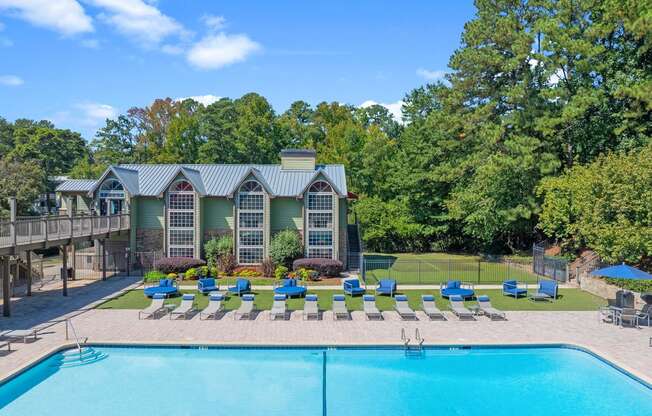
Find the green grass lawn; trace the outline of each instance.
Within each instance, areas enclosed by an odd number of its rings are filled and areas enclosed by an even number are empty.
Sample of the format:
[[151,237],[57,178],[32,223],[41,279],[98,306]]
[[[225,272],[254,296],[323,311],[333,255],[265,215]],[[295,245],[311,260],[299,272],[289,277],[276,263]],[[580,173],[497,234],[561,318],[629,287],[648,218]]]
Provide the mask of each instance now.
[[[477,290],[478,295],[489,295],[495,307],[506,311],[524,310],[541,311],[574,311],[595,310],[606,304],[605,300],[578,289],[560,289],[560,298],[555,301],[549,302],[544,301],[534,302],[524,298],[516,299],[502,295],[500,290],[496,289],[489,290]],[[131,290],[98,306],[97,309],[143,309],[150,304],[151,300],[145,297],[142,290]],[[413,309],[420,309],[420,295],[426,293],[435,294],[437,305],[443,310],[449,309],[447,300],[441,298],[437,291],[407,290],[401,292],[408,296],[409,303]],[[271,309],[273,298],[273,291],[257,291],[255,301],[256,307],[261,310]],[[342,291],[330,290],[316,290],[308,292],[318,294],[320,308],[324,310],[330,310],[332,305],[332,295]],[[394,305],[393,299],[385,296],[380,296],[375,299],[379,310],[392,310]],[[350,310],[362,310],[362,297],[354,297],[346,296],[346,304]],[[199,309],[205,308],[208,303],[208,297],[192,290],[184,290],[183,293],[193,293],[197,296],[195,306]],[[225,306],[227,310],[237,309],[240,305],[240,298],[236,296],[227,296]],[[299,310],[303,308],[304,298],[288,299],[288,310]],[[169,303],[179,304],[181,300],[181,295],[170,299]],[[467,305],[473,305],[475,301],[466,301]]]
[[515,279],[522,282],[537,283],[537,276],[530,272],[530,267],[522,260],[511,259],[504,262],[491,262],[483,261],[479,256],[436,253],[413,254],[409,253],[379,254],[365,254],[365,274],[367,281],[372,283],[384,278],[394,279],[403,284],[436,284],[450,280],[460,280],[477,284],[495,284],[510,279]]

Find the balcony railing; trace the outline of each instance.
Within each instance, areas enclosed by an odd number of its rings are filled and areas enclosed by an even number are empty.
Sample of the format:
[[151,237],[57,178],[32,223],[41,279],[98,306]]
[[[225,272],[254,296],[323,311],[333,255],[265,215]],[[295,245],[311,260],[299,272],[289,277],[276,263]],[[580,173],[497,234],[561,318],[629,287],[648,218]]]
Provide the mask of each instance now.
[[18,218],[14,221],[0,221],[0,248],[28,245],[35,243],[42,243],[82,237],[86,237],[123,230],[128,230],[130,226],[130,214],[125,213],[106,216],[58,216],[26,217]]

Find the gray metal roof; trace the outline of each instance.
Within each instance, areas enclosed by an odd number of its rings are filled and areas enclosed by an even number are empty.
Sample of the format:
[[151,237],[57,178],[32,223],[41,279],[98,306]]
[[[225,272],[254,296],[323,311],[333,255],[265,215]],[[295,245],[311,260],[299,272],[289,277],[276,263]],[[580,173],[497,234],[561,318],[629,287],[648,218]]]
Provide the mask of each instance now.
[[[288,197],[298,197],[312,181],[322,172],[327,180],[331,181],[337,192],[342,196],[347,196],[347,191],[345,170],[342,165],[317,165],[314,171],[282,169],[280,165],[258,165],[176,164],[126,164],[110,167],[98,181],[91,181],[86,191],[92,191],[95,184],[99,184],[109,172],[113,172],[123,184],[130,194],[144,196],[159,196],[178,175],[183,175],[189,180],[201,195],[226,197],[231,195],[247,173],[255,169],[257,175],[263,179],[269,187],[273,196]],[[64,182],[61,186],[67,186],[68,182]]]
[[97,180],[89,179],[68,179],[59,184],[54,191],[61,192],[89,192],[94,186]]

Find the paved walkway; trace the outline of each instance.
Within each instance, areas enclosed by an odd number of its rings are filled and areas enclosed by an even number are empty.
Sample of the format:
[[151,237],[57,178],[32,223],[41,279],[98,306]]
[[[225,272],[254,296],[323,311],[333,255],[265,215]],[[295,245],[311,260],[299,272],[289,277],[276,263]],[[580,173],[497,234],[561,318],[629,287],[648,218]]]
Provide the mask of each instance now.
[[652,383],[652,349],[649,345],[652,328],[624,329],[599,322],[595,312],[508,312],[507,322],[493,322],[483,317],[474,322],[461,322],[447,313],[449,320],[445,322],[430,322],[422,313],[418,313],[419,322],[402,322],[394,312],[384,312],[385,321],[377,322],[366,321],[362,312],[354,312],[351,321],[333,321],[331,312],[324,312],[322,321],[303,321],[300,312],[293,312],[289,321],[270,321],[268,311],[263,311],[252,321],[235,321],[231,311],[217,321],[200,321],[198,315],[187,321],[164,318],[157,320],[138,320],[138,310],[99,310],[89,307],[112,293],[130,287],[135,283],[135,279],[117,278],[96,285],[85,286],[66,300],[59,296],[36,296],[17,305],[15,318],[0,320],[0,328],[25,328],[50,325],[35,342],[13,344],[15,351],[0,356],[0,380],[48,353],[72,341],[65,341],[65,323],[52,323],[63,317],[70,317],[79,335],[97,343],[136,343],[265,345],[400,345],[401,328],[405,328],[410,337],[417,327],[429,345],[479,344],[569,343],[585,347]]

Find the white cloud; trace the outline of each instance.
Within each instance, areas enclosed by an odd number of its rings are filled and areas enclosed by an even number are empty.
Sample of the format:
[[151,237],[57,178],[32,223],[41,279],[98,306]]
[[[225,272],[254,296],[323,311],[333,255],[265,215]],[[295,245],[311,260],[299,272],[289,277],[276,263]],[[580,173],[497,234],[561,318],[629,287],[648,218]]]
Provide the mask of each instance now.
[[204,15],[201,19],[204,24],[212,31],[217,31],[224,28],[226,20],[223,16],[209,15]]
[[402,123],[402,106],[404,105],[404,101],[400,100],[394,103],[379,103],[372,100],[368,100],[359,105],[360,108],[366,108],[375,105],[380,105],[386,108],[397,122]]
[[86,0],[95,6],[104,9],[106,13],[101,13],[100,18],[105,22],[113,26],[120,32],[127,36],[132,37],[147,46],[155,46],[165,38],[172,35],[186,36],[187,32],[182,25],[172,18],[164,14],[154,6],[146,3],[141,0]]
[[429,70],[422,68],[420,68],[416,70],[416,74],[425,79],[430,81],[443,80],[445,79],[445,74],[446,76],[447,72],[443,70]]
[[99,125],[108,118],[111,119],[117,117],[117,110],[113,107],[107,104],[88,102],[83,103],[79,103],[75,105],[75,109],[78,111],[79,115],[78,119],[80,124],[93,127]]
[[85,12],[81,5],[75,0],[0,0],[0,10],[8,11],[12,15],[29,22],[34,25],[47,28],[58,32],[64,35],[71,35],[93,31],[92,19]]
[[205,95],[176,98],[175,101],[183,101],[187,99],[192,99],[204,105],[205,106],[207,106],[221,99],[223,97],[216,96],[211,94],[207,94]]
[[15,87],[24,84],[24,80],[21,78],[15,75],[0,75],[0,85]]
[[260,45],[243,34],[229,35],[225,33],[220,33],[212,35],[208,35],[192,46],[187,55],[187,59],[189,63],[198,68],[207,70],[214,69],[218,69],[231,64],[242,61],[250,54],[260,49]]

